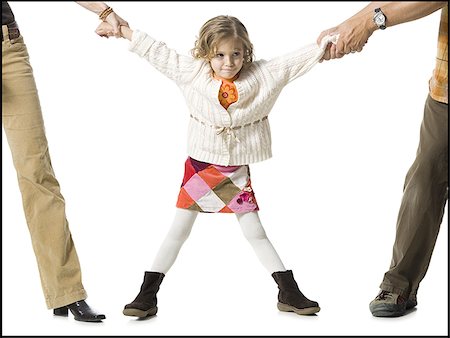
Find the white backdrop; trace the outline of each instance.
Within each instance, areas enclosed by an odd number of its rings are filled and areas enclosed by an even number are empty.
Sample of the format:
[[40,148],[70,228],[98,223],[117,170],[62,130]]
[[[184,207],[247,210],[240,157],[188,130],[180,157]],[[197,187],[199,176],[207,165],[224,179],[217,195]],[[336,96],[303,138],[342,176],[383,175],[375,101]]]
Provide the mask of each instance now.
[[[103,324],[80,323],[68,318],[56,318],[46,309],[8,145],[2,133],[2,306],[3,335],[448,335],[448,220],[446,212],[430,266],[419,292],[417,311],[398,319],[373,318],[368,308],[390,263],[397,216],[406,172],[414,160],[428,84],[434,64],[440,11],[422,19],[374,33],[363,52],[320,64],[285,89],[271,113],[274,158],[252,166],[252,181],[261,210],[260,215],[268,235],[288,269],[292,269],[302,291],[323,308],[317,316],[308,317],[278,312],[276,307],[277,287],[246,242],[233,215],[200,215],[189,238],[159,291],[159,314],[141,322],[121,314],[124,305],[133,300],[173,219],[174,206],[183,174],[188,116],[183,97],[175,85],[130,51],[126,40],[102,39],[93,34],[99,19],[73,2],[10,2],[29,50],[42,105],[53,165],[67,203],[67,216],[80,259],[89,304],[108,315]],[[219,14],[235,15],[246,25],[255,46],[256,59],[275,57],[315,41],[321,31],[337,24],[361,9],[369,2],[111,2],[111,6],[135,28],[149,33],[183,54],[188,54],[203,22]]]

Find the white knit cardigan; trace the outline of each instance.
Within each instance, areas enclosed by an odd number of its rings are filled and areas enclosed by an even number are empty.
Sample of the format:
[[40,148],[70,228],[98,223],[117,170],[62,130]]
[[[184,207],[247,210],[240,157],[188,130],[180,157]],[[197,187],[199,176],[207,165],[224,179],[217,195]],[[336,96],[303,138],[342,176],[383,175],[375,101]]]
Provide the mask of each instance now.
[[176,83],[184,94],[191,117],[188,128],[188,156],[200,161],[225,166],[243,165],[266,160],[272,156],[271,145],[271,134],[268,116],[278,97],[285,85],[309,71],[321,58],[329,41],[335,43],[337,36],[324,38],[320,46],[314,43],[289,54],[269,60],[254,61],[251,65],[241,71],[238,79],[234,81],[238,92],[238,101],[226,109],[219,103],[218,96],[222,81],[213,78],[209,62],[178,54],[175,50],[168,48],[165,43],[157,41],[144,32],[135,29],[128,49],[144,58],[158,70]]

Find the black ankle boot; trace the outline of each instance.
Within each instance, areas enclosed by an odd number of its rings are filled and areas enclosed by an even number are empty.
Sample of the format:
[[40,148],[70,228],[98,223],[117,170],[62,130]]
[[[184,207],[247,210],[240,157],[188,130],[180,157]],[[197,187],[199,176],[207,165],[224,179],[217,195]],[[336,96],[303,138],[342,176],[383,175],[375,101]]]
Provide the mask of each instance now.
[[308,315],[316,313],[320,311],[320,308],[317,302],[312,301],[305,297],[299,289],[297,284],[294,278],[291,269],[283,272],[276,272],[272,274],[272,276],[278,285],[279,291],[278,298],[278,302],[277,306],[280,311],[289,312],[294,312],[300,315]]
[[129,316],[133,316],[142,318],[155,315],[157,312],[157,300],[156,295],[159,289],[159,287],[165,275],[163,273],[153,272],[145,272],[144,281],[142,285],[139,293],[133,302],[124,306],[123,315]]
[[75,320],[79,321],[90,322],[99,322],[107,317],[103,314],[99,314],[93,311],[85,301],[81,300],[67,305],[62,307],[56,308],[53,311],[54,315],[59,316],[68,316],[68,310],[70,310],[73,315]]

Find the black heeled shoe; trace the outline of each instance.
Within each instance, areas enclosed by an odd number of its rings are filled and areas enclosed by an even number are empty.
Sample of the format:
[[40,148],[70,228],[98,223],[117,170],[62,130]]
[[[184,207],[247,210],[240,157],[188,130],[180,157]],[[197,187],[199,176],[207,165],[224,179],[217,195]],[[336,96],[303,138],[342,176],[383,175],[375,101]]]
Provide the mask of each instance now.
[[57,316],[68,316],[68,311],[69,309],[74,316],[74,319],[78,321],[89,322],[100,322],[104,319],[106,319],[106,315],[102,314],[95,313],[84,300],[82,300],[67,305],[62,307],[56,308],[53,310],[53,314]]

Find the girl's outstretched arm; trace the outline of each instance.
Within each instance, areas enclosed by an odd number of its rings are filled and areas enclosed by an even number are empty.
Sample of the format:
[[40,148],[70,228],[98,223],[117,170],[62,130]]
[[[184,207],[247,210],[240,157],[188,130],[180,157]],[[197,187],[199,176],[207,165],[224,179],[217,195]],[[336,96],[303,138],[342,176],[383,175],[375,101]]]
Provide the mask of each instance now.
[[263,63],[262,64],[266,70],[270,73],[273,79],[283,85],[287,84],[298,78],[306,73],[310,70],[320,61],[324,54],[328,44],[334,44],[337,42],[338,36],[325,36],[319,44],[313,43],[302,46],[301,48],[295,51],[272,59]]
[[[130,41],[129,50],[137,54],[146,60],[159,71],[178,84],[187,83],[191,82],[194,77],[204,68],[210,66],[203,62],[200,62],[192,57],[184,56],[179,54],[174,50],[167,47],[165,43],[157,41],[147,34],[136,29],[134,31],[127,26],[120,26],[120,36]],[[112,26],[106,22],[102,22],[96,29],[96,33],[101,36],[108,38],[114,35]]]

